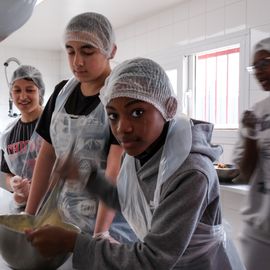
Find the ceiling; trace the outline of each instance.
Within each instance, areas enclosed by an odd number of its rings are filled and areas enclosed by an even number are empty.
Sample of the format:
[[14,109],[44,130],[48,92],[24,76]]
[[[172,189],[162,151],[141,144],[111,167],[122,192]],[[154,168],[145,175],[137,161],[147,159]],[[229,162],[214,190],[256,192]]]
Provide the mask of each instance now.
[[115,29],[141,19],[146,18],[154,14],[178,4],[184,0],[111,0],[45,0],[36,6],[32,16],[27,23],[1,43],[5,46],[28,48],[33,48],[55,50],[61,49],[62,36],[66,24],[71,18],[79,13],[90,11],[101,13],[109,19]]

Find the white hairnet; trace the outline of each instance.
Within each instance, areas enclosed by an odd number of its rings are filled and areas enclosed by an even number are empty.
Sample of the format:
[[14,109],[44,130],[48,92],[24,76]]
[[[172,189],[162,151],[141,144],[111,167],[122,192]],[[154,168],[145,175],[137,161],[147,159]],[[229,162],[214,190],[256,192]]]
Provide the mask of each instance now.
[[170,120],[175,116],[177,108],[177,101],[173,94],[172,86],[166,73],[160,65],[149,59],[143,58],[137,58],[125,61],[114,68],[110,75],[106,80],[104,85],[100,92],[100,98],[105,107],[112,99],[120,97],[128,97],[144,101],[150,103],[158,109],[166,121]]
[[18,80],[21,79],[31,79],[39,89],[40,103],[41,105],[43,102],[45,91],[45,85],[42,78],[42,75],[39,70],[32,66],[28,65],[20,65],[13,73],[11,78],[10,87],[12,87],[13,83]]
[[0,41],[4,40],[7,37],[12,33],[25,24],[32,14],[34,8],[36,3],[36,0],[7,0],[5,1],[0,1]]
[[88,13],[83,13],[76,16],[71,19],[67,26],[65,30],[64,38],[65,42],[70,41],[79,41],[84,42],[91,45],[96,48],[100,49],[101,53],[110,58],[115,42],[115,35],[111,24],[108,19],[104,16],[100,14],[91,12],[86,12]]
[[263,39],[256,44],[254,48],[254,54],[258,52],[259,51],[263,51],[261,50],[268,51],[270,54],[270,37],[268,38]]

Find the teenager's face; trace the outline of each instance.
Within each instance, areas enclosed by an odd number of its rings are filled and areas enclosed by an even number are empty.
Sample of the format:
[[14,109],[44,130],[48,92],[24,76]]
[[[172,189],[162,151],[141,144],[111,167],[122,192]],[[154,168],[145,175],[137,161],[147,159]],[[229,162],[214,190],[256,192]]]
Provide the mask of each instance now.
[[33,81],[30,80],[20,79],[14,82],[11,89],[11,96],[13,101],[15,105],[22,114],[29,114],[40,108],[40,99],[39,90],[38,88]]
[[255,74],[257,79],[265,91],[270,91],[270,53],[266,51],[260,51],[255,54],[253,64],[255,67]]
[[107,112],[109,119],[111,128],[114,135],[121,145],[129,155],[136,156],[142,153],[161,135],[164,125],[165,121],[161,114],[154,106],[149,103],[145,102],[135,99],[124,97],[120,97],[111,100],[109,104],[106,107]]
[[82,42],[76,41],[70,41],[66,43],[66,49],[68,57],[69,64],[72,71],[74,75],[81,83],[85,83],[98,80],[101,78],[106,77],[110,72],[110,68],[109,61],[106,56],[100,53],[100,50],[88,44]]

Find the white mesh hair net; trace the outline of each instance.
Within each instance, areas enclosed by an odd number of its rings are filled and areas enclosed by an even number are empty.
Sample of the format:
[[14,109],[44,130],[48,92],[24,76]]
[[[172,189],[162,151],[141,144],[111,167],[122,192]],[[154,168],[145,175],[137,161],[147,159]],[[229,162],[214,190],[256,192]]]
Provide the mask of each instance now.
[[262,51],[262,50],[266,51],[270,53],[270,37],[268,38],[263,39],[256,44],[254,48],[254,54],[258,52],[258,51]]
[[43,103],[45,91],[45,86],[44,82],[42,78],[42,75],[39,70],[32,66],[28,65],[21,65],[13,72],[10,83],[10,87],[12,87],[12,86],[16,80],[23,79],[31,79],[39,89],[40,103],[41,104]]
[[120,97],[128,97],[144,101],[150,103],[158,109],[166,121],[170,120],[175,116],[177,108],[177,101],[173,94],[172,86],[166,73],[163,68],[152,60],[144,58],[137,58],[125,61],[114,68],[110,75],[106,80],[104,85],[100,92],[100,98],[105,107],[112,99]]
[[115,42],[115,35],[111,24],[108,19],[104,16],[100,14],[91,12],[86,12],[88,13],[83,13],[76,16],[71,19],[67,26],[65,30],[64,39],[65,43],[69,41],[79,41],[84,42],[91,45],[96,48],[100,49],[101,53],[110,58]]

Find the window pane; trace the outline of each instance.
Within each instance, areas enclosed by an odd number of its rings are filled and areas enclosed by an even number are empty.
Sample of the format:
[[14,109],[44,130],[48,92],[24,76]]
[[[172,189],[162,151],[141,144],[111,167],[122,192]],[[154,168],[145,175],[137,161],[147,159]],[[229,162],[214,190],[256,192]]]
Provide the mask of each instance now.
[[166,70],[166,74],[167,74],[172,85],[175,95],[177,96],[177,69],[174,69],[170,70]]
[[194,95],[195,101],[195,106],[194,110],[195,114],[195,118],[214,123],[216,128],[238,128],[238,108],[239,86],[239,57],[240,49],[239,45],[236,45],[212,51],[204,52],[196,54],[195,83],[195,91]]

